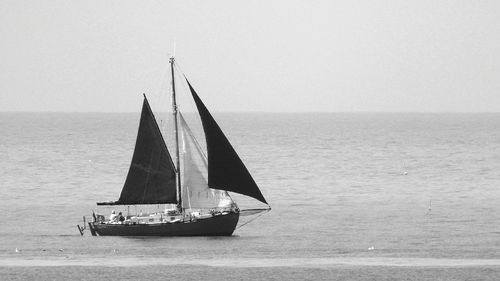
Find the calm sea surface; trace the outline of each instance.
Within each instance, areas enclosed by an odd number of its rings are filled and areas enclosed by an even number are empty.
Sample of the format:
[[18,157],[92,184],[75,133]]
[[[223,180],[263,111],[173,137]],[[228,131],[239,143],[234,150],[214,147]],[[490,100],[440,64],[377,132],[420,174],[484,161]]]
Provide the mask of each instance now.
[[[139,113],[116,114],[36,113],[0,113],[0,279],[45,279],[66,280],[70,275],[82,279],[154,279],[177,278],[183,280],[260,280],[500,280],[500,114],[215,114],[216,118],[254,177],[273,210],[235,232],[233,237],[171,238],[133,238],[80,236],[75,224],[82,224],[82,215],[90,215],[97,201],[118,199],[130,163],[138,125]],[[244,200],[241,207],[260,207],[256,201]]]

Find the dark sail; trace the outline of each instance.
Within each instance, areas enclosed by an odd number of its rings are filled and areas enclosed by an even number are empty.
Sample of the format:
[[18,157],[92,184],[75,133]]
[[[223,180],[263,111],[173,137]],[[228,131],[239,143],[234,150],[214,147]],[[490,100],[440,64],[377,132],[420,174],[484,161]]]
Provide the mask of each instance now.
[[115,202],[103,203],[97,203],[101,205],[155,204],[177,203],[176,192],[176,174],[174,165],[145,95],[144,100],[136,143],[131,165],[122,191],[119,200]]
[[192,87],[190,83],[186,80],[189,86],[199,112],[205,134],[207,144],[208,160],[208,184],[210,188],[225,190],[247,195],[267,204],[265,199],[249,172],[229,142],[222,131]]

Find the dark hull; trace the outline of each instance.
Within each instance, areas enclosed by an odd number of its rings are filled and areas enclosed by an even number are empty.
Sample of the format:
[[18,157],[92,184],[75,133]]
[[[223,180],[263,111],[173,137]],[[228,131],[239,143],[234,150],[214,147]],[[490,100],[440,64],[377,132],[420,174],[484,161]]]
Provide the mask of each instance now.
[[220,215],[195,221],[172,223],[150,224],[137,224],[133,225],[119,224],[111,224],[89,223],[92,232],[101,236],[231,236],[239,220],[239,213],[230,213],[228,214]]

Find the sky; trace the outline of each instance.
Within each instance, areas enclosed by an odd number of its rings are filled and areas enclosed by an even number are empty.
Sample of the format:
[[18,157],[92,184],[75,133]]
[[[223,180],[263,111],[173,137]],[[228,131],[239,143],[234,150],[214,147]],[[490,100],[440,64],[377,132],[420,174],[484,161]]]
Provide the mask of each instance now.
[[[0,112],[24,111],[49,112],[138,112],[142,104],[142,92],[160,99],[169,95],[169,57],[175,53],[177,65],[212,111],[229,112],[500,112],[500,1],[427,1],[295,1],[291,0],[243,1],[46,1],[0,0]],[[185,88],[179,83],[178,92]]]

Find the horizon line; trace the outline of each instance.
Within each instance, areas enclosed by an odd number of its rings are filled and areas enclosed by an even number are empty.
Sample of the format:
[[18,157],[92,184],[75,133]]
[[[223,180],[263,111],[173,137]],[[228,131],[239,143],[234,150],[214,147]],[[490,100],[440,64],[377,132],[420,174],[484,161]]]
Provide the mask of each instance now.
[[[352,114],[350,113],[361,114],[404,114],[402,113],[411,114],[496,114],[500,113],[500,111],[213,111],[212,113],[228,114],[226,113],[237,114],[336,114],[340,113],[345,114],[345,113]],[[0,111],[0,114],[11,113],[36,113],[59,114],[57,113],[66,114],[95,114],[99,113],[106,114],[124,114],[139,113],[142,111]],[[171,113],[168,111],[157,111],[160,113]],[[197,113],[194,111],[187,111],[183,113]]]

